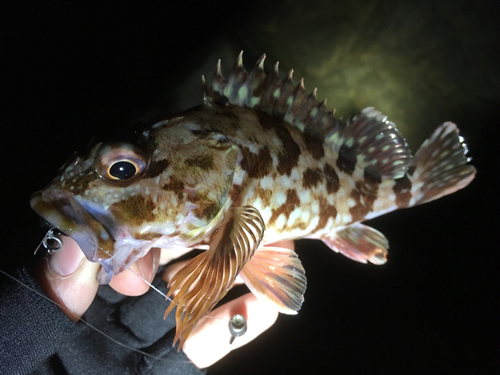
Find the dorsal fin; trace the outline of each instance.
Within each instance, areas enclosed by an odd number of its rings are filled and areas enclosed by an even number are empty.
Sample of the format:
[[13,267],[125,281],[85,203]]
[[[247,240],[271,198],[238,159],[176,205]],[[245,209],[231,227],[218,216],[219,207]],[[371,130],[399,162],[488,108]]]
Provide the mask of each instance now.
[[339,155],[337,165],[341,171],[351,174],[355,172],[376,181],[402,178],[410,167],[412,160],[411,152],[405,140],[401,135],[393,122],[388,121],[386,116],[368,106],[353,118],[349,118],[344,126],[335,127],[327,136],[325,141]]
[[305,90],[303,78],[295,87],[292,80],[293,70],[290,71],[286,78],[282,80],[279,76],[278,62],[274,65],[274,69],[267,75],[264,69],[265,54],[259,59],[252,70],[248,74],[244,69],[241,52],[238,57],[227,80],[223,78],[219,59],[211,84],[207,85],[204,77],[202,77],[203,95],[204,104],[211,106],[213,102],[224,105],[228,103],[234,105],[252,108],[274,116],[301,130],[309,138],[323,143],[326,135],[338,124],[333,115],[333,111],[328,111],[326,107],[326,101],[318,102],[315,88],[311,94]]
[[356,173],[375,180],[402,178],[411,164],[412,156],[407,144],[392,122],[388,121],[386,117],[372,108],[366,108],[358,115],[342,124],[334,118],[333,112],[326,109],[326,100],[319,102],[316,97],[316,88],[309,94],[305,89],[303,79],[294,87],[292,69],[283,81],[279,76],[278,61],[270,73],[266,74],[264,67],[265,53],[248,74],[244,69],[241,51],[227,80],[222,77],[220,59],[209,86],[202,76],[203,96],[204,104],[211,106],[215,102],[222,105],[228,104],[251,108],[258,110],[283,120],[303,132],[308,139],[322,142],[326,141],[339,156],[337,163],[340,170],[349,174]]

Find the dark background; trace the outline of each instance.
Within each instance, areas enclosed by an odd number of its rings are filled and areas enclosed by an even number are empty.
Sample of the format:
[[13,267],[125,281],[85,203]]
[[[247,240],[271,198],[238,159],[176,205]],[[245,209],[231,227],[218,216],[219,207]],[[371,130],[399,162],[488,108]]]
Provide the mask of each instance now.
[[307,272],[308,287],[303,308],[297,316],[280,316],[277,323],[267,332],[247,346],[232,353],[208,370],[210,374],[337,373],[499,373],[498,202],[500,77],[498,67],[499,46],[498,7],[487,1],[435,1],[427,5],[390,1],[248,1],[203,3],[156,1],[108,1],[101,4],[55,1],[4,1],[0,6],[1,65],[2,185],[3,243],[0,268],[9,269],[12,265],[29,259],[44,234],[28,204],[31,193],[45,185],[76,148],[83,148],[92,136],[107,128],[119,134],[125,126],[168,111],[182,110],[201,102],[199,75],[211,76],[217,58],[222,58],[226,73],[240,50],[245,49],[245,63],[249,69],[263,52],[268,54],[268,69],[279,58],[283,74],[293,66],[296,79],[304,75],[307,89],[318,86],[318,98],[328,98],[330,108],[336,107],[340,116],[352,115],[366,106],[374,106],[394,120],[414,151],[439,123],[450,119],[459,125],[479,173],[469,188],[435,202],[372,220],[370,224],[385,234],[391,245],[389,262],[381,267],[357,264],[312,241],[299,241],[296,248]]

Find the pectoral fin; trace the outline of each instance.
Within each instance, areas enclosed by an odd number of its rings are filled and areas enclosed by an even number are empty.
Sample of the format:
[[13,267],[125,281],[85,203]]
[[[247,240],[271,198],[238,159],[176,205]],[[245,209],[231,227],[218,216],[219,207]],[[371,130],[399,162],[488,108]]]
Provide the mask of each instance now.
[[278,311],[287,314],[296,314],[303,302],[306,285],[305,271],[295,252],[286,248],[272,247],[261,247],[254,254],[252,258],[245,266],[240,274],[245,283],[254,294],[261,299],[272,302],[277,307]]
[[384,235],[375,229],[359,223],[355,223],[339,231],[335,232],[332,237],[322,238],[323,242],[329,246],[333,251],[341,253],[349,258],[362,263],[370,262],[377,265],[383,264],[387,261],[388,247],[388,242]]
[[250,205],[238,208],[232,208],[225,213],[223,219],[211,235],[211,242],[209,250],[199,255],[175,274],[169,283],[169,291],[167,298],[176,294],[165,314],[165,318],[176,305],[176,320],[177,330],[173,345],[179,340],[179,349],[199,320],[215,307],[227,292],[234,282],[236,277],[255,252],[262,239],[265,229],[265,225],[259,212]]

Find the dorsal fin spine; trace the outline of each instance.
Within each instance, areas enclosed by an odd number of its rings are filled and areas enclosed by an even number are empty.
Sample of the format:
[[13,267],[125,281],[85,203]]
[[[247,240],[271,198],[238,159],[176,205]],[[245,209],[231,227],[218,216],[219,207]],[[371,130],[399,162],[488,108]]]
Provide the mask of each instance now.
[[265,54],[260,58],[249,74],[245,70],[241,51],[233,65],[231,73],[226,81],[222,76],[220,60],[218,61],[211,85],[202,84],[204,92],[204,104],[211,105],[214,101],[220,104],[229,104],[257,109],[281,119],[302,131],[311,138],[322,142],[327,134],[336,123],[333,117],[333,112],[328,112],[324,101],[319,103],[316,97],[316,89],[310,94],[306,92],[303,79],[296,85],[293,84],[293,68],[283,80],[279,78],[279,62],[276,62],[271,72],[266,74],[264,68]]
[[274,116],[301,130],[308,140],[320,143],[326,142],[342,158],[343,168],[351,169],[354,164],[357,170],[348,170],[349,173],[367,173],[375,179],[396,178],[402,177],[411,163],[411,154],[405,142],[393,124],[385,116],[371,108],[367,108],[343,125],[333,117],[333,111],[328,111],[325,100],[318,102],[315,89],[307,94],[302,78],[297,85],[293,85],[293,70],[282,80],[279,76],[279,62],[276,62],[271,72],[266,74],[264,68],[265,54],[260,58],[249,74],[245,70],[240,52],[227,81],[222,77],[220,61],[219,59],[211,86],[204,84],[204,103],[210,106],[214,102],[224,105],[228,103],[233,105],[249,107]]

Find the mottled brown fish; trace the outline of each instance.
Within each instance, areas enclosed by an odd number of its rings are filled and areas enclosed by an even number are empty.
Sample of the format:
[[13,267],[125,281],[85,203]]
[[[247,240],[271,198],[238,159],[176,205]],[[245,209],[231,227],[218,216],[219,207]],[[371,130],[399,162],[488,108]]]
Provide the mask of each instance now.
[[305,272],[294,251],[264,245],[287,239],[307,238],[320,239],[332,249],[360,262],[386,263],[388,241],[381,233],[359,222],[399,208],[409,207],[436,199],[465,187],[475,177],[475,168],[467,163],[466,148],[455,124],[447,122],[439,126],[423,144],[414,157],[393,123],[372,108],[367,108],[344,124],[334,119],[332,112],[312,94],[306,93],[302,80],[294,86],[291,72],[283,81],[279,76],[277,63],[270,74],[264,73],[264,55],[249,73],[244,70],[241,53],[227,80],[223,80],[219,62],[211,84],[207,85],[203,77],[203,104],[159,122],[139,132],[133,142],[98,143],[85,155],[72,160],[46,188],[34,194],[31,200],[32,208],[50,223],[76,240],[89,260],[102,264],[99,281],[104,284],[154,247],[173,249],[204,248],[208,250],[194,258],[171,279],[169,295],[176,295],[166,314],[176,305],[177,334],[174,342],[183,343],[199,320],[209,312],[225,294],[239,274],[256,297],[273,302],[281,312],[295,314],[301,306],[306,286]]

